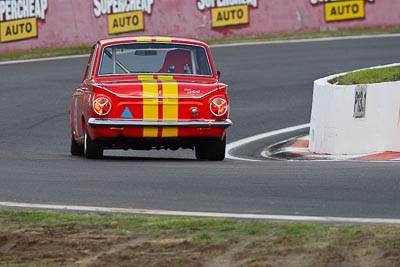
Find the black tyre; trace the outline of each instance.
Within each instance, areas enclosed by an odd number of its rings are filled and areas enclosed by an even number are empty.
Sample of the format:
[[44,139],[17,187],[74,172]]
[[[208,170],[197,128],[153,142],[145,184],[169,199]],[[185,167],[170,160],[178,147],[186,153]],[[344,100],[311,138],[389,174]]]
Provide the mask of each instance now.
[[84,154],[86,158],[91,159],[99,159],[103,157],[103,148],[101,144],[91,139],[87,132],[87,130],[85,127],[84,144]]
[[207,149],[204,144],[204,142],[202,142],[195,145],[195,155],[197,159],[202,160],[206,160],[207,158]]
[[196,158],[200,160],[221,161],[225,159],[226,138],[225,136],[222,140],[218,138],[211,138],[206,141],[200,143],[195,146],[195,152]]
[[78,156],[80,156],[84,155],[84,148],[83,146],[78,144],[73,137],[72,135],[71,137],[71,142],[70,151],[71,155]]

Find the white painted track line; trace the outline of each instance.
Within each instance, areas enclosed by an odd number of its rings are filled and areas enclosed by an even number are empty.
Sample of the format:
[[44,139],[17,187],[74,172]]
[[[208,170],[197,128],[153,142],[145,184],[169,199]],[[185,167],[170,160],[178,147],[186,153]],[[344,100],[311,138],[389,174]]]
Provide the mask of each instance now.
[[343,40],[353,40],[366,39],[387,38],[391,38],[400,37],[400,34],[395,33],[393,34],[378,34],[366,35],[344,36],[325,37],[317,38],[298,39],[286,40],[280,40],[264,41],[246,42],[242,42],[227,44],[221,44],[209,45],[213,48],[226,47],[250,46],[259,45],[281,44],[300,43],[323,42]]
[[55,57],[50,57],[31,59],[16,60],[6,61],[0,62],[0,65],[7,65],[23,63],[42,62],[46,61],[59,60],[71,59],[78,58],[88,58],[89,56],[89,54],[82,54],[80,55],[61,56]]
[[260,134],[246,138],[236,141],[233,142],[226,145],[226,153],[225,157],[229,159],[239,160],[246,161],[260,161],[262,160],[258,160],[242,158],[231,155],[234,151],[236,149],[247,144],[266,138],[274,136],[281,134],[303,129],[311,127],[309,123],[305,124],[304,124],[273,131]]
[[82,206],[57,205],[41,204],[7,202],[0,202],[0,206],[4,207],[17,208],[42,209],[46,210],[91,212],[102,213],[113,213],[137,215],[173,216],[203,217],[212,218],[252,219],[263,220],[289,221],[298,222],[323,223],[350,223],[373,224],[400,224],[400,219],[365,218],[330,217],[308,216],[273,215],[261,214],[224,213],[208,212],[173,211],[165,210],[132,209],[126,208],[112,208],[104,207]]
[[[372,39],[381,38],[393,38],[400,37],[400,34],[393,33],[395,34],[377,34],[367,35],[345,36],[327,37],[317,38],[301,39],[285,40],[265,41],[243,42],[224,44],[218,44],[210,45],[211,48],[236,47],[239,46],[269,45],[272,44],[280,44],[301,43],[322,42],[342,40]],[[38,62],[56,60],[61,60],[68,59],[89,57],[89,54],[84,54],[82,55],[78,55],[62,56],[42,58],[34,59],[16,60],[6,61],[0,62],[0,65],[5,65],[23,63]]]

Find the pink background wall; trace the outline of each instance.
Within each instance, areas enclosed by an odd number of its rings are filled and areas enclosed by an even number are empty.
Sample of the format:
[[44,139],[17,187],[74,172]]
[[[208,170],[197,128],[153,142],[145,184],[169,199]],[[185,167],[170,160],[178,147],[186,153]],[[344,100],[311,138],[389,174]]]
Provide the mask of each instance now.
[[[311,5],[310,0],[258,0],[258,8],[249,7],[249,24],[238,26],[231,26],[211,29],[211,10],[207,9],[203,11],[198,10],[197,5],[198,0],[154,0],[151,14],[144,13],[145,31],[138,31],[120,35],[162,35],[188,37],[204,40],[229,37],[263,35],[326,30],[333,29],[400,26],[400,0],[377,0],[373,3],[365,2],[365,19],[332,22],[325,22],[324,13],[324,4]],[[48,0],[48,6],[45,21],[38,20],[38,37],[36,38],[5,43],[0,43],[0,53],[21,50],[30,50],[46,48],[90,45],[99,39],[109,37],[107,27],[107,16],[94,17],[94,0]]]

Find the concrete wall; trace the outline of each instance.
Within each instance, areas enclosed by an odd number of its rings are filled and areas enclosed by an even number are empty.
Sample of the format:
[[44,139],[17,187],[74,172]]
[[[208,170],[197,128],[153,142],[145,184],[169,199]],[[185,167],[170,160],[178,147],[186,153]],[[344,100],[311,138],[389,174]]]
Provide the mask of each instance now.
[[[310,141],[309,148],[311,152],[333,154],[357,154],[388,151],[400,151],[400,82],[391,82],[363,85],[366,96],[366,100],[362,105],[365,117],[356,118],[354,112],[357,108],[355,94],[357,86],[353,85],[346,86],[332,85],[327,81],[344,74],[338,74],[314,81],[314,87],[310,128]],[[399,66],[400,64],[387,65],[390,66]]]
[[[316,0],[158,0],[0,0],[0,52],[6,52],[22,50],[89,45],[102,38],[125,35],[166,35],[188,37],[205,40],[217,38],[274,34],[352,28],[400,26],[400,1],[394,0],[354,0],[350,2],[320,3]],[[144,27],[127,29],[127,33],[111,34],[107,24],[108,19],[118,21],[125,16],[139,18],[136,22]],[[325,14],[327,9],[334,13],[345,13],[329,21]],[[221,18],[226,25],[222,27],[214,27]],[[121,10],[121,3],[127,5],[125,10]],[[217,6],[222,4],[229,5],[224,9]],[[130,11],[122,14],[114,15],[122,11]],[[102,7],[104,12],[112,14],[103,14]],[[43,15],[39,14],[42,8]],[[211,14],[215,14],[214,20]]]

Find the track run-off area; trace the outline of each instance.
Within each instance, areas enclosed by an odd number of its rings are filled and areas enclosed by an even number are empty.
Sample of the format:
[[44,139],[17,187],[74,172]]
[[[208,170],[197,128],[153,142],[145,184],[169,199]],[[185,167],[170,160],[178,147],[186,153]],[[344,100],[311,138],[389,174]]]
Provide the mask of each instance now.
[[0,63],[1,88],[0,93],[0,206],[146,214],[248,218],[263,219],[350,222],[400,223],[400,166],[399,162],[285,161],[267,160],[261,157],[261,152],[270,145],[300,134],[307,134],[311,108],[313,81],[318,78],[351,70],[397,62],[400,35],[381,35],[360,37],[270,42],[247,44],[213,46],[212,51],[218,68],[222,73],[221,80],[229,85],[232,126],[228,131],[227,159],[222,162],[197,161],[192,150],[164,151],[107,151],[103,160],[90,160],[69,155],[69,134],[68,116],[71,94],[82,78],[88,56]]

